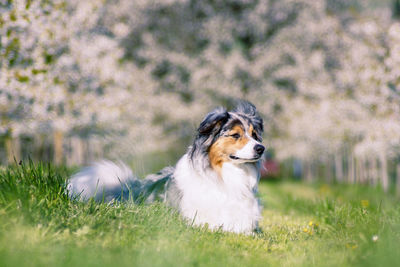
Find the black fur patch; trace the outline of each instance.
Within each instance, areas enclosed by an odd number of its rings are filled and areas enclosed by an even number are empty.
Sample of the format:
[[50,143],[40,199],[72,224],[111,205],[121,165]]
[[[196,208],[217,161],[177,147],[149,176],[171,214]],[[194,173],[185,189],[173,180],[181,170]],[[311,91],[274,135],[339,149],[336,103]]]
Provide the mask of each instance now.
[[239,115],[241,115],[251,123],[259,135],[261,136],[264,130],[263,124],[263,120],[259,114],[258,113],[255,106],[251,103],[247,101],[240,101],[232,112],[236,113]]

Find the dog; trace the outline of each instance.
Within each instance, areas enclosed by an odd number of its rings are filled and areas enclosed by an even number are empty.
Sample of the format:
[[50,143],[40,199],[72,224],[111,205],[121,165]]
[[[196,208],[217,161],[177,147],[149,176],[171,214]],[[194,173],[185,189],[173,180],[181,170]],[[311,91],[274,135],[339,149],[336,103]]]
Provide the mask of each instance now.
[[92,198],[98,201],[118,201],[130,199],[138,203],[142,202],[149,203],[155,201],[162,201],[177,209],[180,213],[189,223],[199,226],[207,225],[209,229],[248,234],[258,230],[258,223],[261,217],[261,205],[256,195],[260,174],[260,162],[265,148],[262,144],[263,122],[254,105],[245,101],[240,101],[231,112],[221,107],[215,109],[206,115],[197,130],[197,134],[192,145],[188,149],[187,153],[182,156],[175,167],[166,167],[158,173],[150,175],[142,180],[135,177],[130,169],[122,163],[115,163],[103,160],[83,169],[71,178],[67,187],[70,196],[84,200]]

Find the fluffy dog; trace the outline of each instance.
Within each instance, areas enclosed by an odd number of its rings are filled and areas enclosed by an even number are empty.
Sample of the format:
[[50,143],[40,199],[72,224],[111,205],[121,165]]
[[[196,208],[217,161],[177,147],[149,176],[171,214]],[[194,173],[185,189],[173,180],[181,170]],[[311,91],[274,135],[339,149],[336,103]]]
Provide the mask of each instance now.
[[262,144],[263,122],[252,103],[242,101],[238,103],[237,107],[229,112],[223,108],[218,108],[207,114],[197,130],[197,134],[193,144],[178,162],[175,168],[167,167],[156,174],[150,175],[142,180],[135,177],[130,169],[122,163],[115,164],[109,161],[102,161],[85,168],[71,178],[68,185],[69,194],[73,197],[80,197],[83,201],[92,197],[99,201],[106,201],[131,199],[136,202],[151,202],[157,200],[163,201],[177,209],[191,223],[198,225],[203,225],[207,224],[210,229],[220,229],[233,232],[249,234],[258,228],[258,222],[261,217],[261,207],[256,195],[259,178],[260,160],[265,149]]

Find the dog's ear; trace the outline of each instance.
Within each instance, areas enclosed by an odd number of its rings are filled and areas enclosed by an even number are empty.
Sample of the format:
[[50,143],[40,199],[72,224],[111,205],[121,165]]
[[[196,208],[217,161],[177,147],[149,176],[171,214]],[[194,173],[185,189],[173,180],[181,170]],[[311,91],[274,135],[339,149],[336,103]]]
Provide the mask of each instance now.
[[191,160],[194,162],[195,158],[202,159],[204,163],[208,163],[208,159],[207,152],[218,134],[222,128],[226,123],[229,119],[231,115],[227,111],[225,108],[219,107],[208,113],[200,124],[197,134],[192,146],[190,148],[188,153]]
[[198,134],[201,136],[215,134],[219,131],[229,118],[230,116],[226,109],[219,107],[207,114],[201,123],[198,129]]
[[257,115],[257,111],[255,106],[251,103],[247,101],[243,100],[239,100],[236,105],[236,106],[233,110],[233,112],[244,114],[250,117],[256,116]]
[[251,121],[251,122],[259,133],[261,135],[264,129],[263,126],[263,120],[259,114],[258,113],[255,106],[251,103],[247,101],[243,100],[239,100],[241,101],[238,101],[236,106],[233,112],[246,115]]

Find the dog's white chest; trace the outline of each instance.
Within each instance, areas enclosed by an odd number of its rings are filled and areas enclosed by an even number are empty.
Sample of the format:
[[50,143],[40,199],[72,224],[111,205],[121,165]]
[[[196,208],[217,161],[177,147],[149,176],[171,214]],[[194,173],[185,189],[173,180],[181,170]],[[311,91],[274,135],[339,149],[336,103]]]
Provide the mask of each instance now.
[[249,233],[256,228],[260,215],[260,207],[255,194],[257,190],[258,174],[257,169],[252,165],[243,165],[239,166],[229,163],[224,164],[222,168],[222,177],[217,177],[216,173],[210,170],[201,174],[195,172],[189,163],[186,155],[179,161],[174,175],[178,186],[182,193],[182,198],[179,205],[179,209],[183,216],[187,218],[197,225],[207,225],[212,229],[222,228],[224,230],[228,231]]

